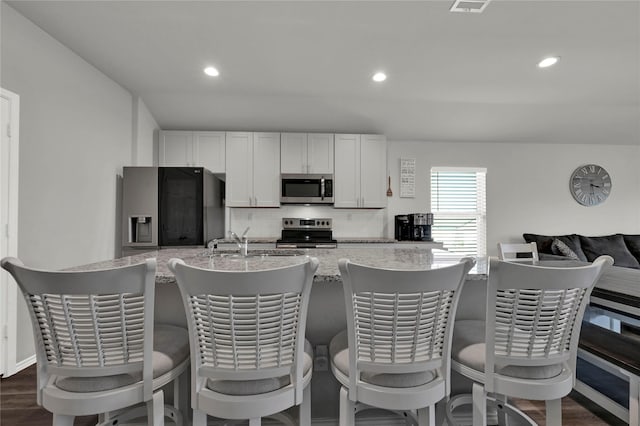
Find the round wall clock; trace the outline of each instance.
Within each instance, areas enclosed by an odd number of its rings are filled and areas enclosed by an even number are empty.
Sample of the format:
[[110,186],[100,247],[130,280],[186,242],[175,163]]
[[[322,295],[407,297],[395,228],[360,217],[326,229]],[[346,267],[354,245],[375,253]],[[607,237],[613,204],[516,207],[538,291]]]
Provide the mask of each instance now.
[[578,203],[585,206],[594,206],[604,202],[611,192],[612,184],[610,175],[603,167],[593,164],[588,164],[576,168],[572,174],[569,182],[571,194]]

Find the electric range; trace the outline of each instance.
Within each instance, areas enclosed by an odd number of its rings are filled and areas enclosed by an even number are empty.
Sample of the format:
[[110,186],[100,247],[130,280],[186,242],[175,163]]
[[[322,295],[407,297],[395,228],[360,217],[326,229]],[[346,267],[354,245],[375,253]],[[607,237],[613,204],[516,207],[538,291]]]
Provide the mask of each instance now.
[[337,248],[337,242],[332,236],[332,219],[328,218],[282,218],[282,224],[283,228],[281,234],[281,239],[277,240],[276,245],[277,248]]

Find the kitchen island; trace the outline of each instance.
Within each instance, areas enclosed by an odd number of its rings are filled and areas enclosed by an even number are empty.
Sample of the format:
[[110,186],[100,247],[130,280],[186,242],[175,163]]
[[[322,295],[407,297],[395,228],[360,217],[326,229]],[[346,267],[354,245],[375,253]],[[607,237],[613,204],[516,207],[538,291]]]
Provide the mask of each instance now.
[[[281,267],[305,261],[306,256],[318,257],[320,263],[315,276],[307,324],[307,338],[315,345],[326,345],[335,334],[346,327],[346,321],[340,274],[338,268],[338,259],[347,258],[356,263],[394,269],[427,269],[444,267],[455,263],[459,260],[446,251],[399,246],[395,247],[380,247],[372,243],[370,248],[300,249],[284,249],[252,250],[249,246],[249,257],[241,257],[233,250],[217,250],[212,254],[204,248],[167,248],[78,267],[72,270],[100,269],[139,263],[154,256],[157,260],[156,286],[156,321],[186,326],[186,319],[175,279],[167,264],[171,258],[180,258],[190,265],[208,269],[250,271]],[[483,258],[479,260],[468,276],[465,287],[469,287],[469,282],[477,281],[486,282],[487,272],[487,260]]]
[[[307,255],[317,257],[320,263],[314,279],[307,320],[306,337],[316,350],[312,383],[312,418],[322,418],[337,419],[339,384],[328,369],[327,347],[334,335],[346,328],[344,298],[338,266],[338,259],[347,258],[356,263],[395,269],[427,269],[444,267],[459,262],[448,251],[401,246],[393,247],[371,244],[370,248],[350,247],[346,244],[334,249],[253,249],[249,245],[249,256],[245,258],[230,250],[219,250],[212,256],[203,248],[168,248],[74,268],[78,270],[100,269],[139,263],[154,256],[157,260],[155,321],[186,327],[186,318],[180,294],[174,277],[167,265],[169,259],[176,257],[193,266],[223,270],[251,271],[285,266],[305,261]],[[457,317],[461,319],[484,319],[487,270],[487,259],[481,258],[470,272],[464,286]]]

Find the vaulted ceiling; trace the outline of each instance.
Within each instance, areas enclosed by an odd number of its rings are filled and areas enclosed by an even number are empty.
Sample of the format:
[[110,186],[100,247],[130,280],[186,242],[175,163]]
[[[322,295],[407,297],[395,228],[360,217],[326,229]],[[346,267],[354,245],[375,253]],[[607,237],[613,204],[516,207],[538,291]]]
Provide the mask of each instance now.
[[[8,1],[12,7],[145,102],[162,129],[285,131],[312,131],[382,133],[392,140],[616,144],[640,145],[640,1],[493,0],[483,13],[449,13],[452,0],[395,1]],[[536,62],[549,55],[561,57],[557,66],[539,70]],[[216,65],[221,75],[213,79],[202,72],[206,65]],[[389,77],[384,83],[372,82],[371,75],[382,69]]]

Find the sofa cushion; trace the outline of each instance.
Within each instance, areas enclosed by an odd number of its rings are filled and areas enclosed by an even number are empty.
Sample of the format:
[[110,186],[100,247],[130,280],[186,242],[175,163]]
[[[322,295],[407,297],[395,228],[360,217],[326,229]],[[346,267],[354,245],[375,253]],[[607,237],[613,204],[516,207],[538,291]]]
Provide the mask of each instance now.
[[[566,256],[558,255],[543,253],[539,253],[539,260],[543,260],[546,261],[550,260],[557,261],[574,261],[572,260],[567,258]],[[589,262],[585,262],[583,263],[587,263]]]
[[588,261],[592,262],[598,257],[602,255],[611,255],[614,259],[614,265],[619,266],[640,269],[640,264],[627,248],[624,240],[622,234],[616,234],[607,236],[595,237],[580,236],[581,245]]
[[526,233],[522,235],[526,242],[536,242],[539,253],[556,254],[552,250],[552,245],[555,238],[561,241],[576,254],[579,260],[587,262],[588,260],[581,247],[580,237],[576,234],[556,236],[549,236],[537,234]]
[[625,242],[628,249],[635,258],[640,262],[640,235],[623,235],[624,242]]

